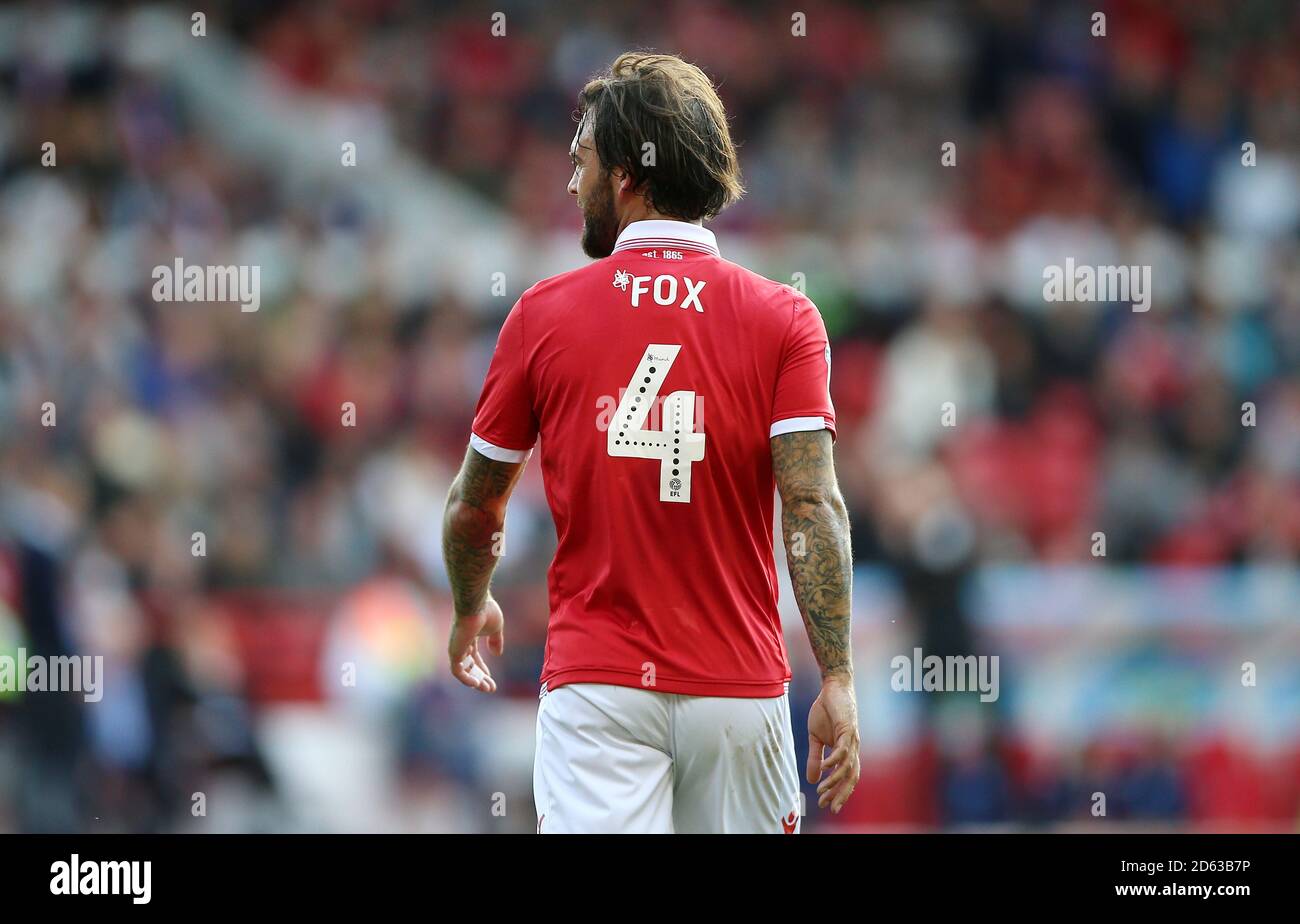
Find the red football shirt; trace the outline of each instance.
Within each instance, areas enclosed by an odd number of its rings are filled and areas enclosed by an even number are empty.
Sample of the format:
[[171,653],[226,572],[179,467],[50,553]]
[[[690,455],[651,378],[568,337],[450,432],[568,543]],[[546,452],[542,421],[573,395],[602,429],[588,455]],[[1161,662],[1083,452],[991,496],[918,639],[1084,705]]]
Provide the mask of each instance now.
[[557,530],[558,547],[549,572],[550,622],[541,681],[552,689],[572,682],[598,682],[695,695],[763,697],[780,696],[790,675],[777,608],[778,588],[773,549],[774,484],[769,438],[798,430],[834,429],[828,339],[818,310],[804,295],[720,258],[712,231],[686,222],[636,221],[621,233],[612,256],[536,284],[522,295],[503,324],[477,408],[470,445],[497,461],[522,461],[539,437],[543,482]]

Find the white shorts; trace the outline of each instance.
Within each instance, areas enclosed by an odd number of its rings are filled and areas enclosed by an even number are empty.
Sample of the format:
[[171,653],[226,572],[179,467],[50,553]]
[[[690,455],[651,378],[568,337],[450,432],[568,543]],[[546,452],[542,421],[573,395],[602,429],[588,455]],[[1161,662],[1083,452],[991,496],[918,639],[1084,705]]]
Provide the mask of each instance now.
[[537,721],[534,790],[539,833],[797,833],[801,824],[800,789],[787,694],[772,698],[740,698],[681,695],[607,684],[574,683],[541,694]]

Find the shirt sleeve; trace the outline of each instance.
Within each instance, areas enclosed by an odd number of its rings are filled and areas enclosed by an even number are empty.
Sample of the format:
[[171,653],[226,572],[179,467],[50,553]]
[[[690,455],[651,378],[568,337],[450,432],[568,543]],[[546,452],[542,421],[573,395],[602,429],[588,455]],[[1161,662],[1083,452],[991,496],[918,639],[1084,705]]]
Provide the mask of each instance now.
[[819,311],[809,299],[796,292],[792,320],[787,334],[776,386],[770,433],[771,437],[791,432],[827,429],[835,437],[835,414],[829,390],[830,364],[830,350],[828,337]]
[[481,454],[496,461],[523,462],[537,439],[538,429],[531,389],[526,371],[526,357],[521,299],[513,306],[501,328],[478,403],[472,427],[471,446]]

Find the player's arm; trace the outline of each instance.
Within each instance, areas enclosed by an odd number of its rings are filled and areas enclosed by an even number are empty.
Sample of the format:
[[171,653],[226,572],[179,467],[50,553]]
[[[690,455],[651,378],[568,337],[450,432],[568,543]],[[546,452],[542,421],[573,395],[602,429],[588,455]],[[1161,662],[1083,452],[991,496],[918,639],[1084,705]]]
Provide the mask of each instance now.
[[526,463],[494,461],[469,447],[459,473],[451,486],[444,514],[443,533],[443,555],[452,591],[454,618],[449,644],[449,658],[452,672],[462,683],[485,692],[495,691],[496,685],[478,648],[477,637],[486,635],[489,650],[500,656],[503,649],[503,618],[500,608],[489,592],[490,579],[498,559],[493,548],[499,548],[508,499]]
[[[822,676],[822,690],[809,715],[810,750],[807,771],[810,784],[827,774],[818,787],[819,806],[838,812],[851,794],[859,776],[859,739],[850,636],[852,571],[849,521],[833,465],[833,437],[827,429],[782,434],[771,438],[773,469],[782,504],[782,529],[795,598]],[[823,760],[823,747],[832,747],[831,754]]]

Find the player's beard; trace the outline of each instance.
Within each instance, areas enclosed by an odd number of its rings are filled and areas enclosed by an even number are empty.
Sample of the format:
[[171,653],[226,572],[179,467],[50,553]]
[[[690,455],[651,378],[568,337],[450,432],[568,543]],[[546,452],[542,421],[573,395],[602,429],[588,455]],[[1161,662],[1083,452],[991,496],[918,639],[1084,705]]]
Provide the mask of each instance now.
[[582,250],[592,259],[601,259],[610,255],[613,251],[617,239],[618,229],[618,222],[614,207],[614,195],[606,174],[597,185],[595,194],[583,206],[584,225],[581,240]]

